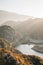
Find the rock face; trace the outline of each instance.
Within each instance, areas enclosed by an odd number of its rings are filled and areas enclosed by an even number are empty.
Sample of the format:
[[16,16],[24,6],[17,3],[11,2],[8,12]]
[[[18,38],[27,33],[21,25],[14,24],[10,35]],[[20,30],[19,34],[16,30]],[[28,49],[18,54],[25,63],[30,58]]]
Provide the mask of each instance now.
[[0,38],[2,38],[8,42],[10,43],[14,43],[15,37],[15,30],[9,26],[5,25],[1,26],[0,27]]

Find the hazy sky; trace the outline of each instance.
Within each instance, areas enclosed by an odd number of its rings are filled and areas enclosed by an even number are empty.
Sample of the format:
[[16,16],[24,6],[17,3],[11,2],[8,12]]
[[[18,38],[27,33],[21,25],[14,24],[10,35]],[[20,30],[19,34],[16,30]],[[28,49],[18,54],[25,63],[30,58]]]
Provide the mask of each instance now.
[[30,16],[39,17],[43,17],[43,0],[0,0],[0,10],[4,10],[14,12],[21,14],[25,14]]

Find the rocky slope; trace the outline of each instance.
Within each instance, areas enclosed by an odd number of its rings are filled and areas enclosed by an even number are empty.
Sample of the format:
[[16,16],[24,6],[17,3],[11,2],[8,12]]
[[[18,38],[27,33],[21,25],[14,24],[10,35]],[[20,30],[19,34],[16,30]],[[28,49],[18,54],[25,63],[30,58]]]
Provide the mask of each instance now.
[[[43,65],[43,59],[39,57],[32,55],[28,55],[18,54],[11,51],[5,50],[4,50],[3,54],[1,56],[2,60],[0,60],[0,64],[7,65],[13,65],[11,64],[16,65]],[[2,51],[1,49],[0,51]]]

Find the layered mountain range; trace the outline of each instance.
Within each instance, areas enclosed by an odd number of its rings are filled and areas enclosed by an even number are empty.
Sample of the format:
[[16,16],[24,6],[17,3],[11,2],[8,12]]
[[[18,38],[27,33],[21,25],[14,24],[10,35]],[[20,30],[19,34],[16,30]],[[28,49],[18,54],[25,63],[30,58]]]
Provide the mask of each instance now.
[[[0,11],[0,26],[1,24],[3,25],[8,25],[15,29],[15,34],[16,34],[16,43],[30,43],[30,42],[33,42],[33,43],[43,43],[43,18],[35,18],[31,16],[29,17],[30,16],[20,15],[15,13],[10,13],[5,11]],[[2,24],[3,23],[3,24]]]

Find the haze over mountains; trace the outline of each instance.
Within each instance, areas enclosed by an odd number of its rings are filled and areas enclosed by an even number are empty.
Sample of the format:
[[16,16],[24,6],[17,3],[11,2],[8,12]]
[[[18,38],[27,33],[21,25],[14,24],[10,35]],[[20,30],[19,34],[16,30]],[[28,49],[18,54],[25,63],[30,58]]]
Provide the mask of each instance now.
[[18,21],[23,21],[29,19],[27,18],[31,18],[27,16],[14,13],[11,13],[6,11],[0,10],[0,21],[1,23],[6,21],[11,20],[12,22],[12,20],[17,22]]
[[[20,15],[15,13],[11,13],[4,11],[0,11],[0,21],[2,25],[7,25],[8,25],[14,28],[15,29],[16,37],[16,43],[29,43],[29,40],[31,42],[38,43],[43,43],[42,39],[43,41],[43,18],[36,18],[23,15]],[[3,21],[3,24],[2,23]],[[40,41],[41,41],[42,42],[40,42]]]

